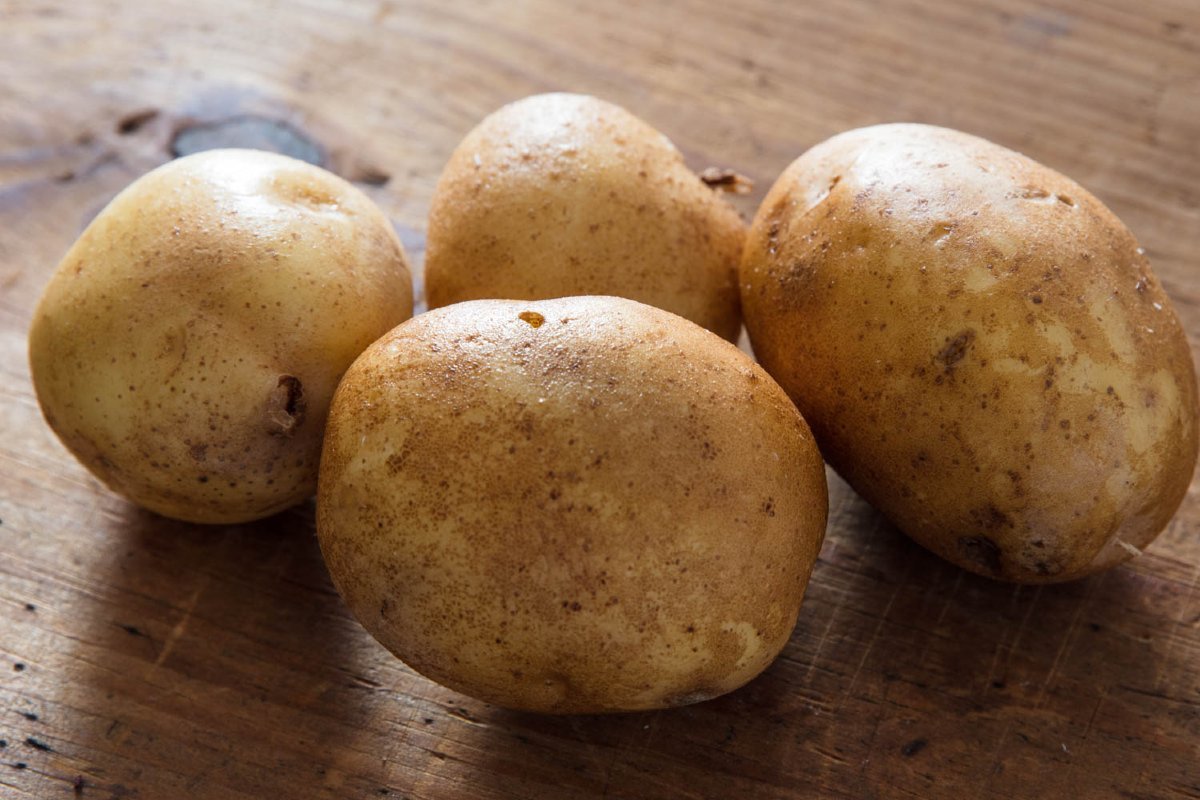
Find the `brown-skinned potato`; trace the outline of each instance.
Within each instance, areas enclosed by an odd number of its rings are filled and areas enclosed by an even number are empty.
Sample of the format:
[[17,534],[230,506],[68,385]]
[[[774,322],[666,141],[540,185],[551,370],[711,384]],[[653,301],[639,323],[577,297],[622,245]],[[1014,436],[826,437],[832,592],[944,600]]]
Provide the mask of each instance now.
[[736,272],[747,227],[733,208],[685,165],[682,155],[666,137],[622,108],[593,97],[571,94],[544,94],[513,102],[484,119],[457,147],[442,174],[432,202],[425,267],[426,294],[431,308],[471,299],[543,299],[576,295],[614,295],[633,299],[675,312],[730,340],[736,340],[741,327]]
[[921,125],[886,125],[843,133],[813,148],[790,166],[771,189],[753,222],[741,268],[742,298],[748,331],[757,357],[793,398],[811,425],[826,459],[857,491],[923,546],[976,573],[1013,581],[1037,583],[1072,580],[1138,555],[1167,524],[1188,489],[1197,453],[1197,393],[1189,347],[1170,301],[1132,234],[1100,201],[1076,183],[1020,154],[963,133]]
[[348,371],[333,401],[322,462],[317,508],[320,545],[335,584],[366,629],[411,667],[448,687],[502,706],[555,713],[625,711],[680,705],[714,697],[742,685],[766,667],[788,640],[824,533],[827,499],[823,464],[804,421],[780,388],[736,347],[678,316],[628,300],[589,296],[549,301],[473,301],[435,310],[404,324],[370,347]]
[[29,341],[31,373],[46,420],[70,451],[107,486],[143,507],[169,517],[203,523],[241,522],[266,516],[306,499],[314,492],[325,414],[340,375],[369,343],[412,314],[412,285],[406,258],[387,218],[364,194],[339,177],[301,161],[255,150],[214,150],[173,161],[145,175],[119,194],[85,230],[55,271],[34,314]]

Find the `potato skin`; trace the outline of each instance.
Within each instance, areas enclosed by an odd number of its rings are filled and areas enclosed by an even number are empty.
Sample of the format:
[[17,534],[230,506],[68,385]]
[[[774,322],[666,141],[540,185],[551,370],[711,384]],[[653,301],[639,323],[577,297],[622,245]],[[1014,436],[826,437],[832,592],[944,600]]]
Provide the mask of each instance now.
[[317,510],[319,542],[335,584],[366,629],[408,665],[445,686],[504,707],[555,713],[626,711],[694,703],[733,690],[764,670],[788,640],[824,533],[828,502],[823,464],[807,426],[783,391],[737,348],[675,315],[625,299],[588,297],[545,301],[473,301],[430,312],[404,324],[370,347],[346,373],[333,402],[322,461]]
[[444,169],[432,202],[425,268],[426,292],[431,309],[470,299],[544,299],[575,295],[617,295],[673,311],[733,341],[741,329],[736,272],[747,227],[734,209],[687,168],[682,156],[667,138],[626,110],[593,97],[570,94],[543,94],[523,99],[494,112],[465,137]]
[[108,487],[143,507],[172,518],[203,523],[235,523],[266,516],[308,498],[314,491],[326,412],[340,375],[369,343],[412,314],[412,285],[405,254],[386,217],[365,195],[338,177],[298,160],[265,152],[217,149],[173,161],[143,176],[118,195],[86,229],[55,271],[36,310],[29,337],[30,367],[39,402],[50,426],[74,455]]
[[1137,554],[1165,527],[1187,491],[1197,453],[1197,401],[1194,369],[1181,323],[1133,236],[1111,212],[1079,185],[1022,155],[963,133],[921,125],[888,125],[847,132],[816,146],[791,165],[771,189],[752,225],[740,272],[748,335],[762,364],[791,395],[809,422],[827,460],[857,491],[918,542],[958,565],[983,575],[1026,583],[1061,582],[1113,566]]

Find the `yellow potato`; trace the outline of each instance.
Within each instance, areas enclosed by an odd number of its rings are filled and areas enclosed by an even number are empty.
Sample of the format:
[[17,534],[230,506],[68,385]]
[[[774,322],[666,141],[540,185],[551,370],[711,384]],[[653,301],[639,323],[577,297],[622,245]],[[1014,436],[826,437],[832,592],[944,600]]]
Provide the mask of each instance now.
[[140,178],[113,200],[82,234],[56,270],[34,314],[29,343],[32,377],[45,418],[67,447],[106,485],[139,505],[169,517],[198,522],[239,522],[267,516],[313,494],[327,407],[341,374],[367,345],[412,314],[412,284],[404,253],[387,219],[365,195],[343,180],[307,163],[264,152],[221,149],[173,161]]
[[843,133],[813,148],[790,166],[770,191],[752,225],[741,269],[743,303],[749,336],[761,362],[798,403],[828,460],[854,488],[914,539],[944,557],[977,573],[1019,582],[1061,582],[1112,566],[1141,552],[1167,524],[1188,488],[1197,453],[1197,392],[1188,344],[1171,304],[1132,235],[1103,204],[1077,184],[1021,155],[964,133],[920,125],[887,125]]
[[740,331],[736,273],[746,228],[736,211],[686,167],[682,156],[665,136],[620,107],[584,95],[550,94],[525,98],[490,115],[463,140],[444,169],[432,203],[425,270],[427,296],[431,309],[474,298],[543,299],[575,295],[614,295],[633,299],[675,312],[733,341]]
[[369,348],[348,371],[333,401],[322,461],[317,511],[321,547],[335,584],[366,629],[411,667],[446,686],[499,705],[548,712],[591,712],[645,709],[696,702],[733,690],[764,670],[788,640],[824,533],[827,499],[823,464],[805,422],[780,388],[737,348],[682,318],[635,302],[606,296],[542,301],[473,301],[430,312],[399,327]]

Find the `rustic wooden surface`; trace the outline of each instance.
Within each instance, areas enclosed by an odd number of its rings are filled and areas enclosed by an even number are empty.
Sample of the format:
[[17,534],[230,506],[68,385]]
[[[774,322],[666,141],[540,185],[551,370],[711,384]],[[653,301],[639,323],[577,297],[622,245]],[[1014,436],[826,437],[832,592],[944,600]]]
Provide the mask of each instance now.
[[881,121],[914,120],[957,126],[1017,148],[1075,177],[1107,201],[1141,238],[1196,344],[1200,334],[1200,6],[1193,0],[895,0],[626,3],[508,2],[34,2],[0,0],[0,490],[0,796],[7,798],[675,797],[1200,798],[1200,482],[1161,539],[1133,564],[1071,585],[1024,589],[975,578],[937,560],[903,538],[835,480],[829,536],[792,641],[776,664],[743,691],[696,707],[639,715],[550,718],[500,711],[425,682],[388,655],[356,625],[331,587],[314,542],[311,506],[249,526],[206,528],[159,520],[108,494],[70,458],[41,421],[29,383],[24,337],[34,301],[61,254],[98,208],[135,176],[177,154],[221,143],[273,147],[314,159],[359,182],[389,212],[418,262],[432,185],[455,143],[486,112],[529,93],[565,89],[595,93],[626,106],[672,136],[695,166],[729,166],[758,181],[739,206],[749,214],[776,174],[806,147],[842,129]]

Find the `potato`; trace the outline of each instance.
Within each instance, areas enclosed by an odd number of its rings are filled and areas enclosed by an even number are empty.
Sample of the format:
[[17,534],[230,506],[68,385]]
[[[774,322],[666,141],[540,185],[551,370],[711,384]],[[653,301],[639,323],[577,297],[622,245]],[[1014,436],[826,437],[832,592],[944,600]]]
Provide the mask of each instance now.
[[1197,392],[1188,344],[1170,302],[1129,230],[1081,186],[1019,154],[961,132],[919,125],[886,125],[848,132],[816,146],[789,167],[768,194],[752,226],[740,272],[747,328],[757,357],[798,404],[831,466],[910,537],[943,557],[979,574],[1020,582],[1039,583],[1074,579],[1138,555],[1167,524],[1188,488],[1197,453]]
[[29,350],[33,382],[46,420],[73,454],[108,487],[143,507],[169,517],[196,522],[229,523],[261,518],[301,501],[314,493],[325,418],[337,381],[356,356],[375,339],[412,314],[412,286],[405,255],[387,219],[365,195],[340,178],[303,162],[265,152],[227,150],[207,152],[173,161],[140,178],[115,198],[86,229],[55,271],[36,310],[30,331]]
[[411,667],[446,686],[498,705],[547,712],[603,712],[675,706],[708,699],[740,686],[765,669],[788,640],[824,533],[828,502],[822,461],[805,423],[781,389],[737,348],[675,315],[622,298],[587,297],[545,301],[473,301],[430,312],[401,326],[370,347],[348,371],[334,398],[322,461],[317,509],[320,545],[335,584],[366,629]]
[[732,207],[685,166],[682,156],[665,136],[623,109],[590,96],[549,94],[525,98],[490,115],[463,140],[444,169],[432,203],[425,269],[427,298],[431,309],[470,299],[544,299],[574,295],[618,295],[667,309],[734,341],[741,328],[736,274],[746,227]]

